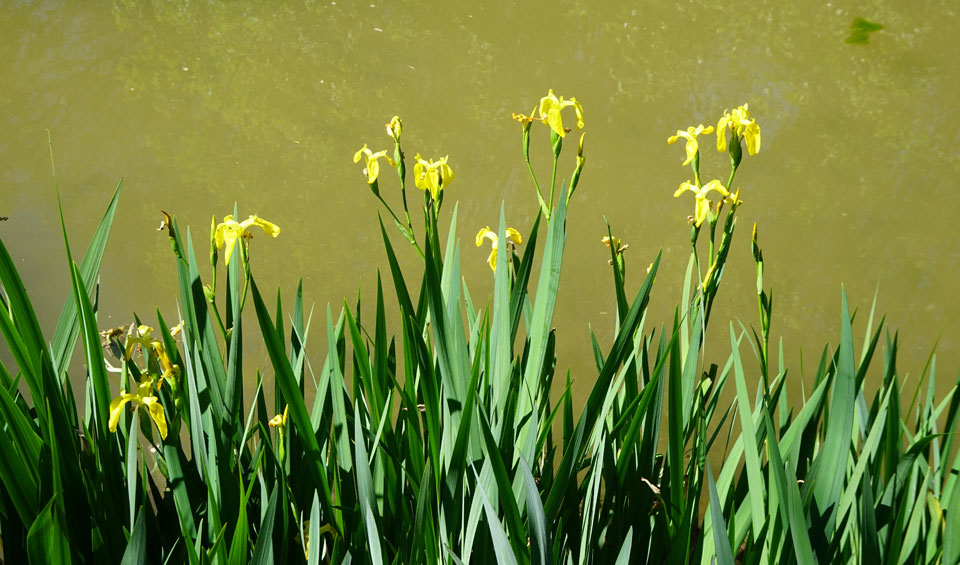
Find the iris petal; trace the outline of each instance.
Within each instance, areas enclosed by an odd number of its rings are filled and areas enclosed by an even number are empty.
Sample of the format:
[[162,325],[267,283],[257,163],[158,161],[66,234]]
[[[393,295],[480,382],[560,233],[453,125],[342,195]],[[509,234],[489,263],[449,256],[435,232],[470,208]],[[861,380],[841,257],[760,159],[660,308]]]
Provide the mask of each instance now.
[[167,432],[167,424],[163,407],[155,396],[153,396],[143,398],[143,404],[147,406],[148,412],[149,415],[156,425],[159,432],[162,438],[166,440]]
[[110,412],[108,424],[109,430],[112,432],[116,432],[118,422],[124,406],[129,402],[137,400],[138,397],[134,394],[129,394],[122,390],[120,395],[112,400],[110,406]]

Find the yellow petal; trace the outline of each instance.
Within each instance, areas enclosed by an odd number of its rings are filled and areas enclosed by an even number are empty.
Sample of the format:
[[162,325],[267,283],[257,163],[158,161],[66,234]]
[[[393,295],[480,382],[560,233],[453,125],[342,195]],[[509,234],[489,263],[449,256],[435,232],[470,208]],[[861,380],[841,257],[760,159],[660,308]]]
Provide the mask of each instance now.
[[569,99],[573,104],[578,123],[577,124],[578,129],[582,129],[584,127],[584,123],[583,110],[581,104],[574,98]]
[[718,151],[722,152],[726,150],[726,135],[727,125],[730,119],[729,114],[725,114],[719,121],[716,129],[717,137],[717,147]]
[[729,196],[729,192],[718,179],[714,179],[709,182],[700,189],[699,194],[701,197],[705,198],[708,193],[712,191],[718,192],[725,197]]
[[154,351],[163,370],[160,381],[157,385],[158,391],[163,380],[168,378],[173,380],[177,380],[180,374],[179,367],[171,362],[162,344],[158,340],[152,343]]
[[693,160],[696,155],[698,151],[698,144],[695,136],[691,136],[687,141],[685,148],[686,154],[686,159],[681,165],[687,165]]
[[[578,106],[575,100],[563,101],[562,97],[558,98],[551,89],[546,97],[541,99],[539,110],[541,120],[545,123],[549,125],[554,132],[561,137],[565,137],[565,131],[562,124],[561,111],[565,106]],[[578,117],[580,120],[577,124],[582,128],[582,107],[578,112]]]
[[559,101],[551,89],[548,90],[548,95],[540,99],[539,112],[541,116],[541,119],[544,119],[548,113],[550,109],[554,107],[559,104]]
[[282,417],[279,413],[272,418],[268,421],[268,425],[271,427],[278,427],[282,426]]
[[512,228],[506,228],[506,237],[511,240],[518,245],[522,244],[522,238],[520,233],[516,229]]
[[492,241],[496,241],[497,237],[490,229],[489,226],[485,226],[485,227],[479,230],[476,237],[476,246],[479,247],[483,245],[483,239],[486,238],[490,239]]
[[492,270],[495,272],[496,268],[497,258],[497,248],[495,243],[492,249],[487,261]]
[[427,163],[421,159],[420,155],[417,153],[416,158],[417,162],[414,167],[414,178],[416,187],[421,190],[427,190],[427,186],[425,180],[425,175],[424,173]]
[[431,167],[426,170],[424,182],[432,197],[435,202],[439,201],[440,181],[440,171],[435,167]]
[[545,121],[558,136],[565,137],[565,131],[563,127],[560,109],[557,107],[551,107],[548,111]]
[[707,214],[709,210],[709,201],[705,198],[698,197],[696,202],[695,219],[695,224],[698,228],[706,218]]
[[745,128],[744,136],[750,156],[755,155],[759,152],[761,144],[760,130],[759,125],[757,125],[755,121],[751,121],[750,125]]
[[134,394],[129,394],[122,390],[120,395],[112,400],[110,406],[110,412],[108,426],[110,432],[116,432],[117,425],[124,406],[128,402],[137,400],[139,398]]
[[353,160],[355,163],[359,161],[363,155],[365,153],[369,153],[370,151],[368,148],[366,144],[364,144],[362,148],[355,153]]
[[224,230],[222,236],[223,242],[225,249],[225,264],[229,265],[236,242],[239,236],[238,229],[233,227],[231,227]]
[[225,224],[219,224],[216,228],[214,237],[216,246],[218,249],[224,247],[224,233],[226,229]]
[[261,228],[265,232],[273,237],[277,237],[280,232],[280,228],[274,224],[255,215],[250,215],[248,219],[243,221],[240,225],[244,233],[250,226],[256,226]]
[[367,168],[366,172],[367,176],[368,184],[373,184],[377,180],[379,173],[379,164],[376,159],[372,159],[367,161]]
[[156,425],[161,436],[161,438],[165,439],[167,435],[167,423],[163,407],[155,396],[143,397],[143,404],[147,407],[149,415]]
[[[386,156],[386,150],[382,150],[372,154],[368,149],[366,164],[367,164],[366,171],[368,182],[368,184],[373,184],[378,178],[380,170],[378,159]],[[391,159],[387,159],[393,164]]]
[[442,179],[442,186],[445,187],[450,184],[454,178],[454,174],[451,167],[447,163],[447,157],[445,157],[441,160],[440,167],[439,166]]
[[689,191],[698,192],[696,187],[688,181],[684,181],[686,182],[681,183],[680,187],[675,191],[674,196],[676,198],[682,195],[685,191]]

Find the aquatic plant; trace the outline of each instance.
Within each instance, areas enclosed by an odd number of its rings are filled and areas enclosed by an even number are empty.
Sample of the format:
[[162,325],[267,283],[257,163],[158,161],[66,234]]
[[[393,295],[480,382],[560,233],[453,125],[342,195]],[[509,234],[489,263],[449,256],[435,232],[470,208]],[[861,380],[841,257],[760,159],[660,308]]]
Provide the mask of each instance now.
[[[353,161],[366,157],[364,180],[422,261],[405,272],[383,221],[379,226],[389,265],[388,291],[378,276],[375,303],[328,307],[318,323],[328,336],[325,351],[307,350],[314,318],[304,310],[302,284],[286,309],[280,295],[269,305],[255,277],[247,229],[255,224],[276,238],[280,228],[255,216],[236,223],[237,211],[211,226],[207,285],[191,238],[166,212],[160,229],[169,240],[179,288],[178,323],[171,328],[158,310],[152,329],[137,318],[128,326],[101,331],[97,322],[98,271],[120,193],[119,185],[84,257],[76,264],[61,216],[72,291],[48,343],[6,245],[0,239],[0,329],[16,367],[0,367],[0,531],[6,562],[365,563],[861,563],[956,563],[960,557],[960,453],[954,440],[959,406],[955,387],[936,400],[933,357],[912,391],[904,388],[897,365],[898,342],[869,311],[863,344],[856,355],[847,296],[842,293],[839,346],[824,346],[808,396],[791,405],[785,384],[801,377],[785,368],[782,343],[772,361],[769,336],[774,296],[764,280],[764,260],[755,225],[750,244],[756,267],[759,328],[729,325],[729,355],[713,360],[704,351],[704,339],[736,230],[741,191],[732,189],[745,143],[751,156],[760,150],[760,129],[744,105],[719,118],[717,148],[729,156],[729,180],[701,182],[699,135],[713,133],[703,126],[679,130],[693,175],[676,193],[694,192],[688,267],[671,324],[648,331],[647,311],[661,256],[642,258],[650,266],[629,296],[624,243],[608,227],[606,235],[616,312],[614,340],[605,346],[591,333],[596,370],[590,395],[581,406],[574,403],[569,372],[557,383],[558,360],[553,315],[558,299],[569,210],[586,161],[581,134],[574,171],[556,195],[556,173],[566,132],[559,112],[572,106],[582,128],[583,108],[550,92],[528,116],[520,115],[522,150],[537,194],[538,214],[524,232],[508,227],[504,211],[475,237],[492,241],[493,296],[475,303],[461,274],[462,261],[484,260],[479,250],[461,251],[457,210],[442,211],[453,174],[446,158],[414,164],[414,184],[423,192],[422,223],[414,224],[407,200],[401,120],[395,116],[385,127],[395,151],[360,149]],[[534,120],[547,125],[552,159],[551,189],[545,199],[529,156]],[[272,364],[265,375],[244,368],[244,335],[262,340]],[[402,214],[394,212],[396,194],[380,190],[382,156],[398,176]],[[757,360],[759,374],[749,376],[740,352],[746,339]],[[83,377],[68,376],[78,338],[83,352]],[[244,328],[242,312],[250,294],[258,328]],[[387,321],[387,301],[396,303],[399,320]],[[222,295],[214,292],[221,267],[227,276]],[[74,398],[73,381],[80,381],[83,398]],[[870,370],[882,377],[867,387]]]

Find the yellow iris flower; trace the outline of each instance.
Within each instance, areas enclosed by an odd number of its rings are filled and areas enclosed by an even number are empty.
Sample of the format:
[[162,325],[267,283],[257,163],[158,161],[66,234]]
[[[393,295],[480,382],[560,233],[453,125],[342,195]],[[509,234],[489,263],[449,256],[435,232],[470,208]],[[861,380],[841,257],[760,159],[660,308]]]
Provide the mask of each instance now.
[[427,161],[423,159],[418,153],[415,158],[417,162],[414,167],[414,174],[415,184],[418,189],[431,192],[430,193],[435,202],[439,202],[439,194],[454,178],[454,173],[447,163],[448,157],[447,155],[435,162],[433,160]]
[[[142,352],[146,352],[151,358],[156,360],[163,373],[159,377],[158,389],[164,379],[172,379],[176,384],[180,375],[180,368],[171,362],[162,342],[152,338],[153,328],[145,325],[139,325],[135,332],[127,336],[125,349],[124,360],[129,361],[132,357],[133,351],[136,346],[140,346]],[[182,329],[182,322],[171,330],[171,335],[176,336]]]
[[158,388],[165,378],[173,381],[176,385],[180,376],[180,367],[171,362],[163,345],[160,341],[154,340],[151,344],[154,353],[163,372],[159,377]]
[[739,189],[736,194],[731,194],[727,189],[719,180],[714,179],[706,184],[699,188],[688,181],[682,183],[673,196],[680,197],[686,190],[695,193],[696,203],[694,218],[695,225],[699,227],[706,218],[710,209],[710,201],[708,198],[708,194],[713,191],[720,193],[725,201],[732,203],[739,202]]
[[289,405],[286,405],[282,416],[279,413],[269,420],[268,425],[277,429],[279,434],[279,438],[277,446],[278,454],[278,458],[281,462],[285,461],[285,441],[284,441],[287,422]]
[[241,222],[236,222],[231,214],[224,218],[223,222],[217,225],[214,237],[217,248],[221,248],[226,247],[225,260],[225,264],[229,265],[235,244],[238,239],[248,239],[254,236],[246,229],[252,226],[258,226],[265,232],[273,237],[277,237],[280,233],[280,229],[277,225],[253,215]]
[[617,254],[622,254],[625,250],[629,248],[629,244],[623,244],[619,237],[613,236],[611,240],[610,236],[605,236],[600,240],[610,249],[611,245]]
[[[377,180],[379,173],[379,166],[378,159],[382,157],[386,158],[392,167],[393,162],[386,154],[386,150],[375,152],[371,151],[365,143],[362,148],[355,153],[353,160],[356,164],[365,154],[366,162],[366,167],[364,171],[368,184],[372,184]],[[390,127],[393,122],[387,125],[388,135],[390,132]],[[399,137],[400,126],[398,122],[397,137]]]
[[747,103],[726,113],[720,119],[717,126],[717,149],[721,152],[726,151],[726,129],[733,131],[738,138],[742,136],[746,143],[750,155],[755,155],[759,152],[761,144],[761,134],[759,125],[749,115]]
[[127,335],[126,342],[124,360],[130,360],[134,349],[138,344],[143,352],[151,345],[153,328],[145,325],[141,325],[136,328],[136,332]]
[[281,431],[285,429],[287,422],[289,405],[287,405],[284,410],[282,415],[278,414],[276,415],[268,421],[268,426],[280,429]]
[[582,105],[574,98],[565,101],[562,97],[557,97],[550,88],[547,96],[541,98],[539,106],[540,119],[545,123],[549,125],[554,132],[560,137],[564,137],[566,132],[563,126],[561,116],[561,110],[567,107],[573,107],[576,113],[578,129],[584,127],[583,112]]
[[670,136],[666,142],[671,145],[681,138],[686,139],[686,159],[682,164],[687,166],[694,158],[699,150],[697,136],[701,134],[711,134],[714,130],[713,126],[704,127],[702,124],[696,127],[688,127],[686,131],[678,130],[676,135]]
[[[492,249],[487,261],[492,270],[496,270],[498,243],[498,237],[496,232],[490,230],[488,225],[477,232],[476,241],[476,247],[482,246],[485,238],[491,241],[492,245]],[[511,241],[516,245],[522,244],[522,238],[519,232],[513,228],[506,228],[505,234],[509,244]]]
[[163,440],[167,435],[167,423],[163,407],[153,392],[153,378],[147,378],[140,382],[135,393],[128,393],[122,389],[120,395],[112,400],[110,406],[110,412],[108,425],[111,432],[116,432],[118,422],[124,406],[128,403],[133,403],[133,408],[145,407],[150,418],[154,421]]
[[[402,132],[402,122],[399,116],[394,116],[391,120],[386,126],[386,130],[388,135],[396,142],[398,142]],[[355,162],[359,160],[355,155]],[[385,150],[383,153],[385,154]]]

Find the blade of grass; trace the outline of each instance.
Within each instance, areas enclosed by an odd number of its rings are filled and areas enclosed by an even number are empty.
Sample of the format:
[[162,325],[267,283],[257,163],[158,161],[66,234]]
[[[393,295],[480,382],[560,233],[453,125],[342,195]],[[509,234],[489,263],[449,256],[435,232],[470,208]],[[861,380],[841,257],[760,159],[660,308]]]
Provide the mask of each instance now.
[[278,335],[255,282],[251,280],[255,307],[263,338],[273,365],[277,381],[290,408],[289,416],[292,420],[303,442],[304,452],[308,472],[312,475],[316,485],[320,486],[325,516],[333,517],[333,522],[339,534],[343,534],[343,527],[339,511],[334,510],[330,492],[330,486],[317,439],[313,431],[304,401]]
[[[94,287],[112,225],[122,186],[122,178],[117,186],[111,199],[85,252],[79,268],[84,286],[89,289]],[[63,307],[55,327],[53,340],[51,346],[54,364],[62,381],[66,378],[66,370],[69,365],[80,330],[75,300],[68,298]],[[69,254],[69,246],[61,207],[60,212],[61,227],[68,254],[68,260],[73,261]],[[60,202],[59,191],[57,191],[58,207]]]
[[367,455],[362,429],[359,405],[355,401],[354,408],[354,436],[356,471],[356,481],[360,506],[363,518],[363,522],[366,533],[371,562],[375,565],[381,565],[383,561],[380,535],[372,508],[376,507],[373,481],[370,468],[368,464]]
[[526,501],[531,561],[533,565],[546,565],[553,562],[552,556],[548,556],[551,546],[544,510],[538,489],[531,471],[526,462],[521,459],[519,463],[518,471],[522,476]]
[[781,518],[789,527],[797,562],[805,564],[815,564],[817,561],[812,548],[799,491],[797,487],[797,482],[792,471],[785,469],[771,419],[767,407],[764,411],[764,419],[767,431],[767,442],[770,466],[779,496]]
[[758,540],[765,521],[764,503],[765,499],[765,490],[757,448],[756,431],[750,409],[751,404],[745,381],[745,376],[739,352],[738,341],[734,333],[733,326],[730,323],[730,333],[732,352],[734,363],[738,410],[739,412],[745,459],[745,465],[751,498],[752,531],[754,536],[754,540]]
[[726,523],[723,516],[722,506],[717,495],[716,485],[709,466],[708,465],[707,470],[708,485],[710,501],[710,510],[713,527],[714,542],[716,550],[716,556],[718,565],[734,565],[734,560],[729,540],[726,536]]
[[266,508],[266,512],[261,522],[261,526],[257,536],[255,548],[250,563],[254,565],[261,565],[272,564],[274,560],[273,535],[279,488],[274,488],[270,495]]
[[316,490],[314,490],[313,502],[311,507],[308,543],[308,565],[319,565],[320,561],[321,551],[320,520],[320,506],[319,497]]
[[[506,524],[511,536],[511,544],[516,555],[524,552],[525,546],[522,542],[527,538],[524,534],[517,501],[514,497],[512,484],[498,446],[491,432],[486,416],[481,411],[479,421],[486,450],[486,460],[491,464],[500,500],[503,506]],[[483,492],[483,486],[479,483],[476,488]]]
[[135,523],[132,529],[130,538],[122,560],[121,565],[145,565],[147,562],[147,545],[146,528],[144,524],[143,507],[137,514]]
[[561,192],[561,198],[549,221],[547,235],[538,283],[532,322],[527,328],[529,343],[526,363],[521,383],[521,390],[518,400],[516,421],[521,423],[517,438],[520,455],[530,462],[534,457],[534,447],[538,430],[532,429],[527,417],[537,404],[546,348],[550,332],[557,296],[566,236],[565,224],[567,210],[565,200],[566,187],[564,182]]
[[856,373],[852,338],[851,323],[845,290],[842,290],[842,301],[841,335],[838,366],[834,380],[826,431],[826,437],[821,451],[814,462],[808,480],[812,487],[820,515],[826,519],[825,526],[828,535],[833,533],[835,526],[836,510],[844,480],[844,473],[839,471],[845,469],[848,458],[856,399],[855,382]]
[[32,524],[27,535],[27,550],[31,563],[53,563],[67,565],[73,562],[70,541],[66,535],[67,527],[57,496],[54,496],[39,513],[36,519]]
[[518,561],[513,551],[498,517],[487,496],[474,467],[474,474],[477,479],[477,487],[476,494],[480,496],[487,520],[489,530],[493,543],[498,562],[502,565],[517,565]]

